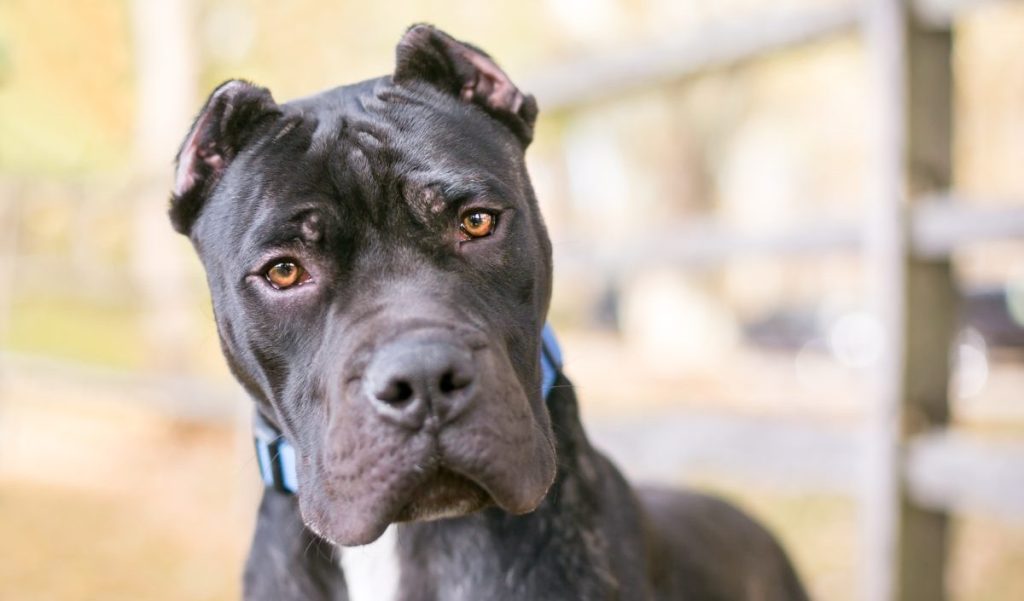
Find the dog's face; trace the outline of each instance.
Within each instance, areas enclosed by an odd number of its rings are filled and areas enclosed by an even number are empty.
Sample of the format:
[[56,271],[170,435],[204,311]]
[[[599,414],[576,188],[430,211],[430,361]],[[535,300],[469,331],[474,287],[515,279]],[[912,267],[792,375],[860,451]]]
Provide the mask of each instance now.
[[205,266],[224,352],[235,375],[297,449],[300,508],[307,524],[324,537],[346,546],[374,541],[391,522],[462,515],[493,503],[512,513],[529,512],[540,503],[556,475],[553,435],[540,389],[539,339],[550,295],[550,246],[524,166],[523,152],[530,140],[537,108],[484,53],[427,26],[417,26],[401,39],[395,74],[278,106],[265,89],[234,80],[219,87],[210,98],[181,148],[170,216],[176,228],[190,236]]

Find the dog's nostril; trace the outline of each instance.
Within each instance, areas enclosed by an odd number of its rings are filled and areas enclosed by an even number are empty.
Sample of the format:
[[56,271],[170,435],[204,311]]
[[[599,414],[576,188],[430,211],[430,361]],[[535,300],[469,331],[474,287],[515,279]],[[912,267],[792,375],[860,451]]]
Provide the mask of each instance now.
[[454,374],[450,371],[446,371],[442,376],[440,382],[439,388],[442,393],[448,393],[454,391],[456,388],[454,380]]
[[414,391],[410,383],[404,380],[393,380],[382,390],[377,393],[377,398],[385,402],[393,404],[399,404],[409,401],[414,395]]
[[449,423],[470,406],[474,400],[478,371],[470,351],[464,347],[431,340],[421,341],[414,339],[391,342],[377,350],[365,370],[362,392],[373,407],[384,419],[405,427],[418,428],[424,426],[427,415],[434,415],[440,423]]
[[397,402],[403,402],[412,398],[413,394],[413,389],[409,383],[404,381],[401,381],[396,384],[397,394]]
[[439,391],[445,394],[451,393],[465,388],[471,383],[472,379],[458,374],[453,370],[448,370],[442,374],[439,384]]

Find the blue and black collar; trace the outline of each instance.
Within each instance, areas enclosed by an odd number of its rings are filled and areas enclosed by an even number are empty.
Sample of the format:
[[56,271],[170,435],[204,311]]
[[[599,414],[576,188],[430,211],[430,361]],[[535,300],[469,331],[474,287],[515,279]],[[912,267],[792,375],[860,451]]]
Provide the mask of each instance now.
[[[295,449],[283,436],[281,432],[270,424],[257,410],[254,420],[254,439],[259,470],[264,484],[281,492],[293,494],[298,490]],[[542,393],[545,400],[549,397],[562,366],[562,357],[561,350],[550,325],[545,325],[542,331],[541,363],[542,371]]]

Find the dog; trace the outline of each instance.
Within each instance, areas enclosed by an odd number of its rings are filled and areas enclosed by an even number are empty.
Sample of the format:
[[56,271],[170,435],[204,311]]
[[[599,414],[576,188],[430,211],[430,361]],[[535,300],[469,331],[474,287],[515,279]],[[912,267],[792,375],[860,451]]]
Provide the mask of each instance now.
[[[205,268],[222,349],[231,371],[255,402],[257,451],[266,483],[244,576],[245,599],[288,600],[349,599],[355,601],[722,600],[799,601],[806,595],[783,549],[766,530],[731,505],[700,493],[631,488],[613,465],[590,444],[580,422],[574,390],[560,369],[557,348],[545,325],[552,280],[551,246],[523,160],[539,111],[533,97],[520,91],[488,54],[429,25],[415,25],[400,38],[394,73],[279,105],[267,89],[236,79],[213,90],[179,150],[169,213],[174,229],[190,238]],[[385,539],[395,570],[374,575],[369,589],[356,571],[389,565],[381,556],[364,555]]]

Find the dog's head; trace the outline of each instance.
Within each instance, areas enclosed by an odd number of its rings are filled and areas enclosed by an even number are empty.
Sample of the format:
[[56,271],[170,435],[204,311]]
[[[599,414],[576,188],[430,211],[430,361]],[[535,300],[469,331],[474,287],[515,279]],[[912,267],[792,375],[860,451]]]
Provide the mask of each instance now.
[[205,266],[223,351],[236,377],[297,449],[300,507],[307,525],[326,538],[347,545],[371,542],[392,522],[462,515],[492,503],[514,514],[534,510],[556,476],[553,434],[540,388],[540,334],[549,301],[551,281],[550,246],[523,163],[537,111],[533,97],[521,93],[487,54],[424,24],[410,29],[399,43],[394,74],[278,105],[266,89],[232,80],[214,90],[181,147],[170,213],[174,227],[191,238]]

